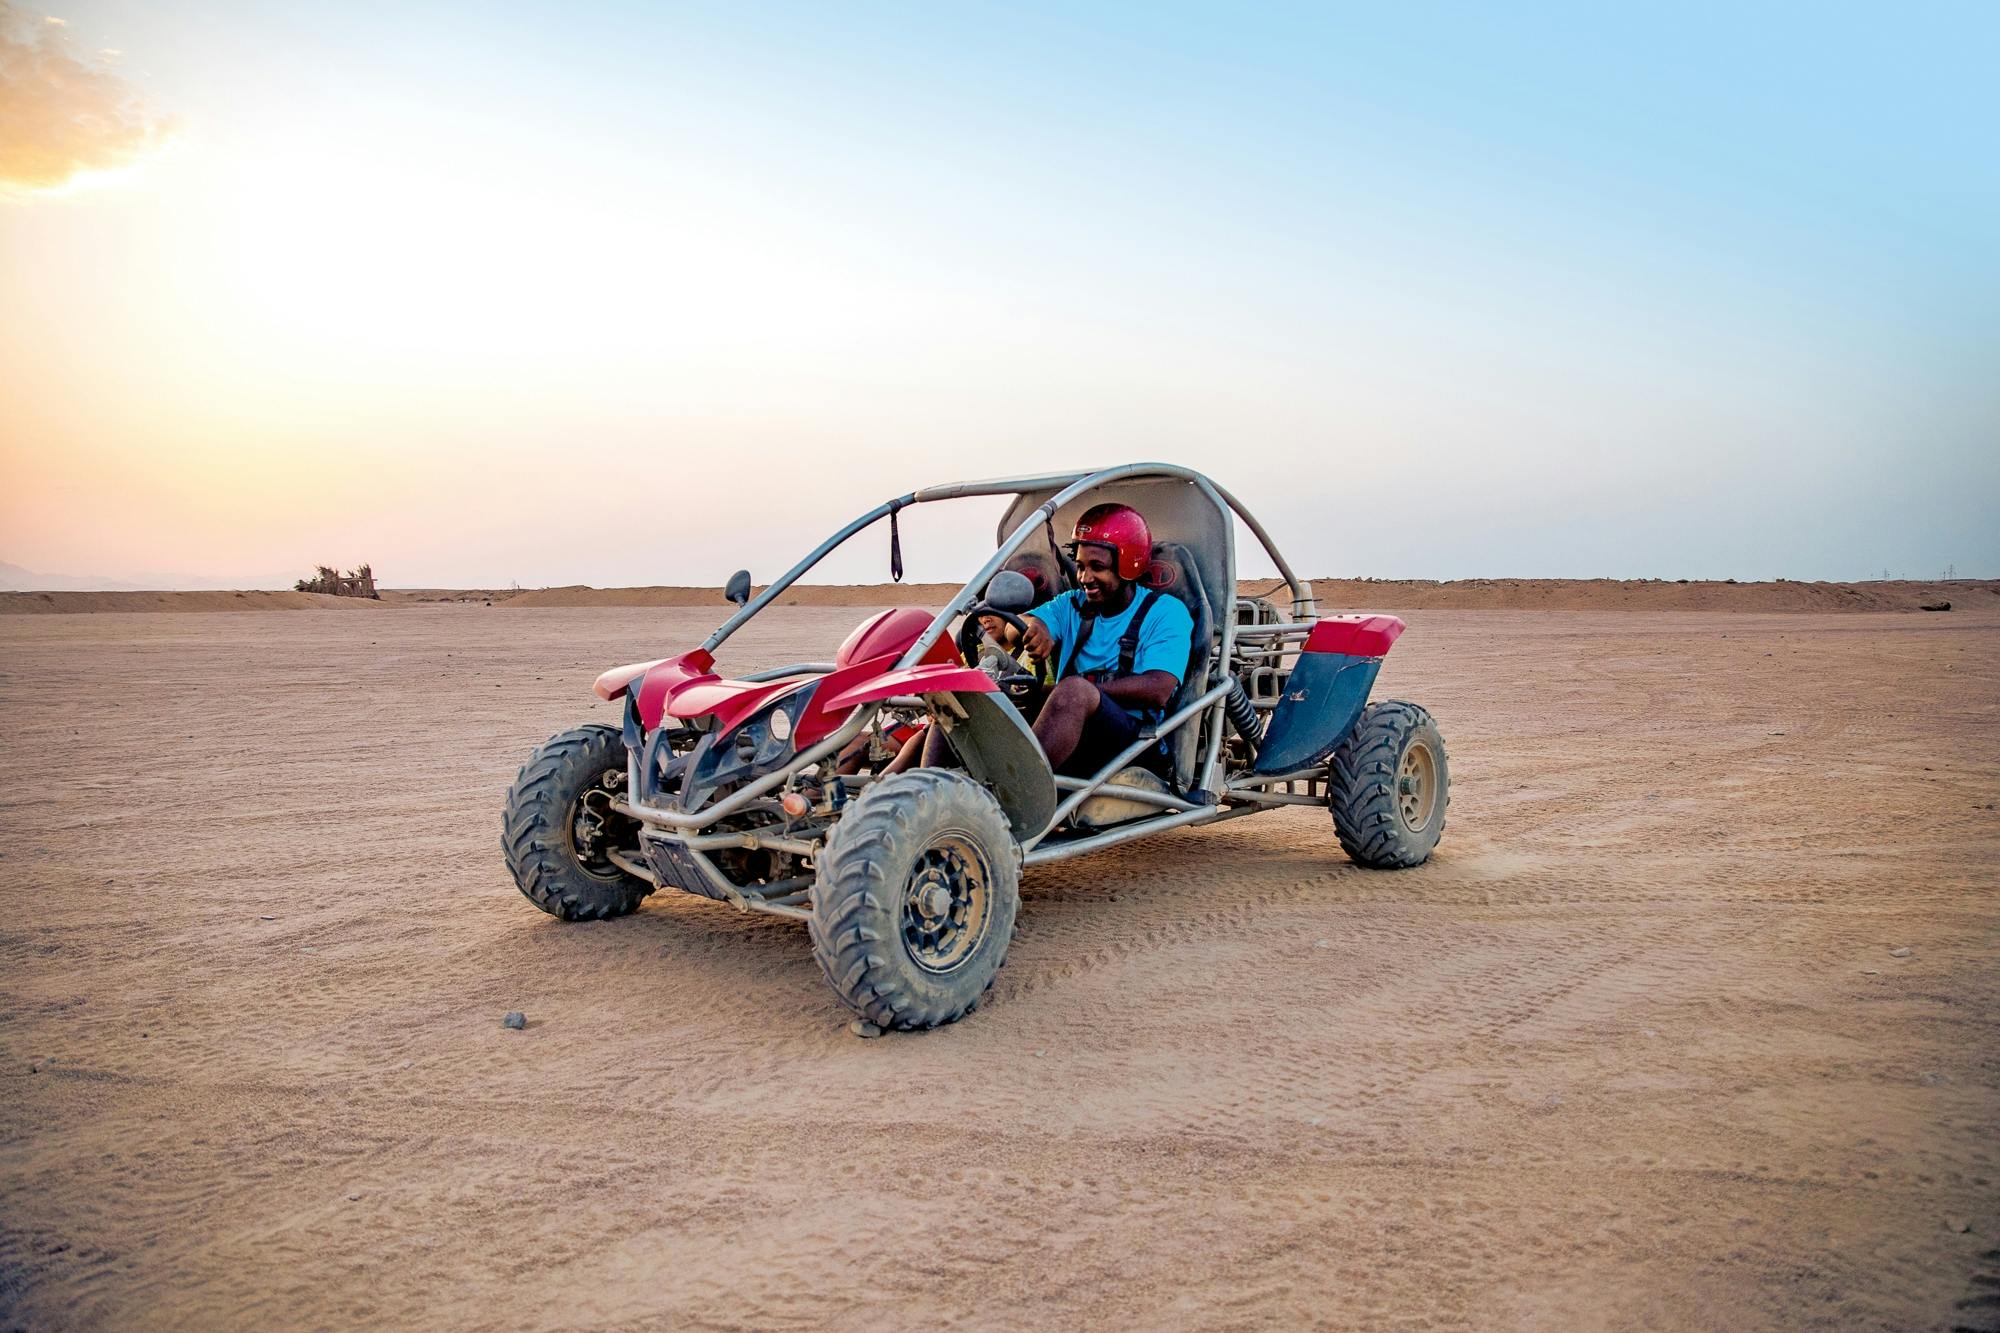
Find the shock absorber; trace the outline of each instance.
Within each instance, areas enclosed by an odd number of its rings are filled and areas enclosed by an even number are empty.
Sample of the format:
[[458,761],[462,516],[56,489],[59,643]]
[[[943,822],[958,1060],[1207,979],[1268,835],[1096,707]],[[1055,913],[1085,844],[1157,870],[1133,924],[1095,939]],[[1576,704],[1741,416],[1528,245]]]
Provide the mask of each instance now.
[[1230,726],[1243,741],[1248,750],[1250,758],[1254,760],[1260,746],[1263,733],[1263,721],[1238,678],[1232,676],[1224,700],[1225,715]]

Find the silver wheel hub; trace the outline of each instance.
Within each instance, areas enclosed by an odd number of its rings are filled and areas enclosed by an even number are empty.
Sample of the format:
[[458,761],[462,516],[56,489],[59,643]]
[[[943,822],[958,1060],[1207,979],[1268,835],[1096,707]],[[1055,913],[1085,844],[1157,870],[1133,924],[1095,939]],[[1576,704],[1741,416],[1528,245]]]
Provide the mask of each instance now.
[[934,972],[948,972],[973,955],[985,934],[991,906],[985,862],[976,845],[959,833],[940,834],[920,855],[905,886],[901,909],[903,940],[910,957],[921,967]]
[[949,913],[952,903],[951,891],[943,885],[934,883],[922,888],[917,896],[917,905],[923,917],[934,920],[945,916]]
[[1403,824],[1412,832],[1420,831],[1429,825],[1436,812],[1439,799],[1436,760],[1428,745],[1420,741],[1407,747],[1399,767],[1396,783],[1397,807]]

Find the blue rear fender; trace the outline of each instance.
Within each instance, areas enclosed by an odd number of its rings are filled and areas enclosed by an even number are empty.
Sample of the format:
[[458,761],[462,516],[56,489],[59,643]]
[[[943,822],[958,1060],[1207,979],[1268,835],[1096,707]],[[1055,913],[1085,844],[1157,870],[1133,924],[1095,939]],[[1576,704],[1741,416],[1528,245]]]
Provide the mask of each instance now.
[[1289,677],[1282,696],[1267,725],[1253,771],[1264,776],[1314,767],[1327,761],[1351,731],[1368,700],[1385,654],[1406,626],[1398,617],[1383,615],[1326,617],[1315,624]]

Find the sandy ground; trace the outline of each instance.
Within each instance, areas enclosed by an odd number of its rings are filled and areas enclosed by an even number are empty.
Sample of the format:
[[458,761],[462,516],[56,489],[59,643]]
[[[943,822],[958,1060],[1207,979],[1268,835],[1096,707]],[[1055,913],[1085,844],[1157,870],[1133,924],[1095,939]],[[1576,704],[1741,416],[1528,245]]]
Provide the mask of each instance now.
[[[675,896],[612,924],[559,925],[513,891],[496,848],[500,800],[519,760],[550,731],[611,711],[588,694],[597,670],[694,640],[711,610],[516,610],[443,604],[377,614],[24,616],[0,620],[0,867],[14,909],[0,932],[0,1327],[1015,1327],[1992,1328],[2000,1318],[2000,616],[1419,613],[1387,664],[1381,692],[1427,702],[1450,743],[1456,801],[1436,860],[1416,872],[1364,873],[1341,861],[1324,813],[1289,810],[1029,872],[1018,939],[992,999],[966,1022],[929,1035],[855,1039],[794,926]],[[823,654],[854,610],[776,611],[732,644],[737,668]]]

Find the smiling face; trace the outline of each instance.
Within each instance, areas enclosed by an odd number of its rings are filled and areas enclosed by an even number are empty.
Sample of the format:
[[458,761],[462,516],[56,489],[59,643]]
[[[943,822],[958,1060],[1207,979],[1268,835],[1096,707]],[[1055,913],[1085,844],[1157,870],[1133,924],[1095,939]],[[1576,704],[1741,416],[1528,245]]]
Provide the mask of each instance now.
[[1125,582],[1117,573],[1115,556],[1110,548],[1093,544],[1079,544],[1075,554],[1078,580],[1084,592],[1085,601],[1092,606],[1116,608],[1123,603]]

